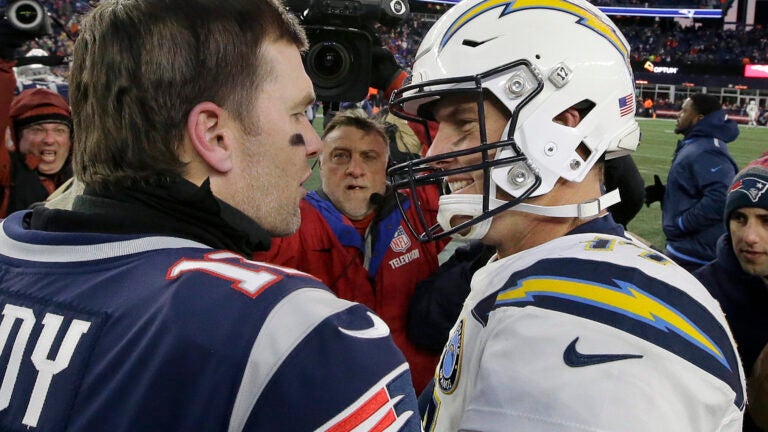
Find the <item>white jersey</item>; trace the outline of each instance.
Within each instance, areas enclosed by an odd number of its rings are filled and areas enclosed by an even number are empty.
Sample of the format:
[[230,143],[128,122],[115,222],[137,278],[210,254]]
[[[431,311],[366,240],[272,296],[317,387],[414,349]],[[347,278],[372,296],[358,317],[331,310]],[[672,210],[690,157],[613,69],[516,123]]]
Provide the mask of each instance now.
[[669,432],[740,431],[745,403],[744,378],[732,337],[719,306],[696,279],[661,254],[626,238],[603,234],[571,234],[517,254],[491,262],[473,276],[470,292],[436,371],[435,391],[424,420],[425,431],[574,431]]

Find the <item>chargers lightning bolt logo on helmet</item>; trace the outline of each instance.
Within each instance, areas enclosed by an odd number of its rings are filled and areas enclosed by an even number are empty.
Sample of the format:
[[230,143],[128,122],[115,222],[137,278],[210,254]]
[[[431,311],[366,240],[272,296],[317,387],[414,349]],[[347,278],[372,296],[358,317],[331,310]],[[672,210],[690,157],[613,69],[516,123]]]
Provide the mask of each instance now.
[[544,9],[559,10],[577,17],[579,24],[592,30],[604,38],[619,51],[624,58],[628,60],[629,48],[618,35],[613,27],[607,23],[592,11],[565,0],[487,0],[479,3],[462,14],[450,25],[440,41],[439,49],[441,50],[462,27],[475,18],[487,12],[503,7],[500,18],[515,12],[530,9]]

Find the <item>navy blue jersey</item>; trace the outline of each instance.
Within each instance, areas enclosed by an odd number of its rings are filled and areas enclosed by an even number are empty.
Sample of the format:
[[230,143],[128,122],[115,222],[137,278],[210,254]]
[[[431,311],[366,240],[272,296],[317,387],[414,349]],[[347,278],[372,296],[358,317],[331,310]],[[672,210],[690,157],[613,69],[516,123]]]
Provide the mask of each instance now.
[[408,364],[390,339],[388,327],[365,306],[338,299],[317,280],[301,272],[243,259],[238,255],[179,238],[157,236],[43,232],[23,229],[24,212],[12,214],[0,227],[0,431],[240,431],[369,430],[420,430]]

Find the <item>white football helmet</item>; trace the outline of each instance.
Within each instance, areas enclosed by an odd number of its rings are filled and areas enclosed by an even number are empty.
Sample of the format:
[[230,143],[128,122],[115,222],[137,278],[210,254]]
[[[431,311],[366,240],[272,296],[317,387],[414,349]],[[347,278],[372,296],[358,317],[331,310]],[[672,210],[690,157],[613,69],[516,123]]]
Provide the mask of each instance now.
[[[17,80],[27,80],[51,74],[51,68],[42,64],[35,63],[15,68]],[[33,57],[48,56],[48,53],[42,49],[36,48],[30,50],[24,57]]]
[[[604,154],[620,155],[635,150],[639,142],[640,130],[634,118],[635,104],[633,75],[630,67],[628,43],[612,21],[598,9],[585,0],[464,0],[447,11],[428,32],[417,53],[410,82],[393,94],[390,105],[393,114],[416,121],[430,118],[430,103],[446,95],[473,94],[477,97],[481,131],[485,131],[482,107],[484,94],[491,94],[507,107],[512,115],[503,136],[489,137],[483,133],[480,145],[473,148],[405,163],[392,168],[390,174],[397,188],[414,188],[421,184],[437,182],[450,175],[481,169],[485,171],[485,195],[448,195],[441,198],[439,220],[443,230],[433,227],[421,236],[422,240],[442,238],[482,222],[480,230],[473,226],[469,238],[483,238],[492,216],[509,208],[557,217],[592,216],[619,200],[617,193],[586,203],[555,207],[540,207],[522,203],[523,199],[549,193],[560,178],[579,183]],[[434,171],[435,161],[464,155],[471,151],[483,154],[483,163],[456,170]],[[552,121],[556,116],[571,107],[578,108],[583,118],[577,126],[569,127]],[[471,215],[472,220],[455,227],[449,225],[450,215]],[[495,188],[501,188],[516,199],[509,202],[496,200]]]

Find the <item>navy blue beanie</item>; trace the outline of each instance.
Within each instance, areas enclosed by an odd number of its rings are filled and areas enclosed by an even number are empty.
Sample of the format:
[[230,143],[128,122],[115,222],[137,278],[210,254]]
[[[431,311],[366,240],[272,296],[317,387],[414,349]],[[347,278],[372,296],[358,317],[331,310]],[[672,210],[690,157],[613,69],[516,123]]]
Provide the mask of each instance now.
[[724,219],[725,224],[728,231],[730,215],[735,209],[746,207],[756,207],[768,210],[768,157],[765,156],[751,162],[741,171],[736,175],[728,193],[725,204]]

